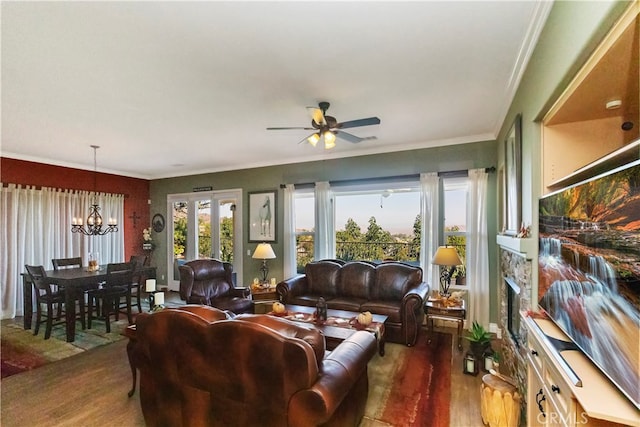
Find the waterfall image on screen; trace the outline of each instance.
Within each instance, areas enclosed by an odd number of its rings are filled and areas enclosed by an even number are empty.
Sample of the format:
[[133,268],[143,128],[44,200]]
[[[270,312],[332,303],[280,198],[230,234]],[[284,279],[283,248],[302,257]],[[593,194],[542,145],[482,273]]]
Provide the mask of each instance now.
[[550,317],[636,407],[640,408],[640,160],[595,178],[541,198],[539,205],[540,238],[539,259],[538,304]]

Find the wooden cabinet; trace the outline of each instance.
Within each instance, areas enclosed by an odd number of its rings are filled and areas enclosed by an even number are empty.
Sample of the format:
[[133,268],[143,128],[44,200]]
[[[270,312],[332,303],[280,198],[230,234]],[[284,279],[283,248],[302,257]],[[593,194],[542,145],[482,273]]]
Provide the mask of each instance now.
[[[552,342],[570,343],[570,339],[550,320],[524,317],[523,321],[527,329],[527,426],[588,426],[593,427],[640,426],[640,411],[611,384],[604,374],[595,367],[589,359],[578,350],[572,349],[558,351]],[[572,347],[569,345],[560,345],[560,347]]]

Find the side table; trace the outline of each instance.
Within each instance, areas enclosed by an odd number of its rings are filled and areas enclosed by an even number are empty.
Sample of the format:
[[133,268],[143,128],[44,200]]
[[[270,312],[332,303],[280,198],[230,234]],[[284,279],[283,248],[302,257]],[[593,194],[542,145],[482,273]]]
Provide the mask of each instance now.
[[268,289],[251,290],[251,295],[253,303],[254,313],[257,314],[264,314],[270,311],[274,302],[279,301],[278,295],[275,288],[266,288]]
[[466,310],[465,301],[462,299],[460,305],[454,306],[449,306],[442,304],[440,300],[427,300],[424,306],[424,311],[426,315],[427,322],[429,329],[429,343],[433,332],[433,320],[436,319],[448,321],[454,321],[458,323],[457,328],[457,333],[458,349],[462,351],[462,330],[465,318],[466,318]]

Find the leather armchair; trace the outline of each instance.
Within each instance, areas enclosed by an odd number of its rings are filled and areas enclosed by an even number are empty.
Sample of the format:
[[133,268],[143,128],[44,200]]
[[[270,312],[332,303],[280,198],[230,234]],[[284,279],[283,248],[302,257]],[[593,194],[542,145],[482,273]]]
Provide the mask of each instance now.
[[218,426],[358,426],[363,416],[368,394],[367,364],[376,352],[375,338],[368,332],[358,331],[330,352],[325,352],[324,337],[314,328],[271,316],[245,314],[230,318],[222,311],[202,317],[194,310],[186,311],[178,308],[139,314],[136,320],[136,338],[132,350],[136,366],[140,371],[140,400],[146,426],[170,425],[175,426],[197,425]]
[[214,259],[199,259],[185,263],[179,267],[180,275],[180,298],[190,304],[199,304],[212,306],[224,310],[229,310],[236,314],[253,312],[253,307],[250,298],[250,290],[246,288],[238,288],[234,287],[232,278],[233,266],[229,263]]

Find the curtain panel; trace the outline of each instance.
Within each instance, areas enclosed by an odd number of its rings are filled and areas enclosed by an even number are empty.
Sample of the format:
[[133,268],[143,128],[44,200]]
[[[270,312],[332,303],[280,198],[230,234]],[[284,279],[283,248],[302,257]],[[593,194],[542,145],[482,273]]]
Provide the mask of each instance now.
[[489,282],[488,240],[487,221],[487,197],[488,175],[484,169],[469,170],[468,177],[467,238],[467,285],[469,289],[469,303],[467,309],[469,321],[476,321],[488,329],[490,318],[489,307],[490,303]]
[[89,236],[70,232],[73,217],[87,218],[91,204],[96,203],[101,207],[101,214],[106,221],[114,217],[118,224],[124,224],[124,195],[55,189],[45,187],[37,189],[33,187],[9,184],[0,188],[0,272],[1,310],[0,317],[4,319],[23,315],[22,273],[25,265],[43,265],[47,270],[52,269],[51,259],[82,256],[84,266],[88,264],[88,256],[90,252],[98,253],[100,264],[124,261],[124,237],[122,231],[100,236]]
[[439,290],[439,270],[431,264],[431,260],[437,249],[439,244],[439,189],[440,179],[437,173],[424,173],[420,175],[421,201],[420,211],[422,224],[421,231],[420,265],[423,270],[423,280],[429,284],[432,290]]

